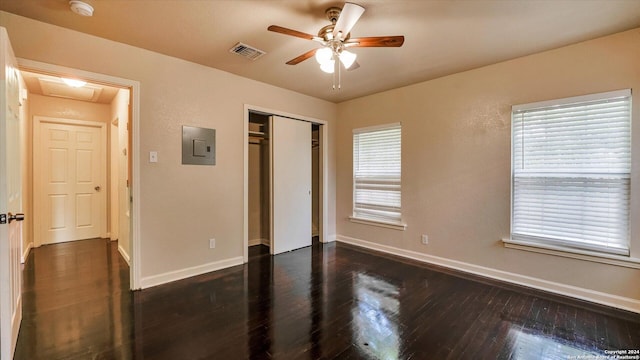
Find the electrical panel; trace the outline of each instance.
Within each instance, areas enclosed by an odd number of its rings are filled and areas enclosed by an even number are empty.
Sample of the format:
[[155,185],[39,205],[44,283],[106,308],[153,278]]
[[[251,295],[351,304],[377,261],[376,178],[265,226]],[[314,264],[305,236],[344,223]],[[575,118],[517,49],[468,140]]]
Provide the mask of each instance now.
[[215,137],[216,133],[214,129],[203,128],[187,126],[182,126],[182,164],[203,165],[215,165]]

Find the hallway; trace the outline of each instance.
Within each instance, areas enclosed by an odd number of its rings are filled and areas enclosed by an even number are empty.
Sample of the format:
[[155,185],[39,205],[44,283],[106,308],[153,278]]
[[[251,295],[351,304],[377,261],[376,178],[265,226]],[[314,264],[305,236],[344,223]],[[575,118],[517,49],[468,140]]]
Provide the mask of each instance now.
[[129,289],[129,268],[118,252],[117,243],[101,239],[91,239],[43,246],[32,250],[25,264],[23,274],[23,318],[14,359],[124,359],[131,358],[133,331],[132,306],[133,296]]

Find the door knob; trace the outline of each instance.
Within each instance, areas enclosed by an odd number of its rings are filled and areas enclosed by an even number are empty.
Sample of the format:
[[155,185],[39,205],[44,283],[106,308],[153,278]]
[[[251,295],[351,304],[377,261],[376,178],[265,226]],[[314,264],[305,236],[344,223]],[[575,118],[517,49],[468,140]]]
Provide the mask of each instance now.
[[100,191],[101,189],[101,187],[100,186],[96,186],[94,189],[97,191]]
[[23,213],[19,213],[13,214],[10,212],[8,214],[8,219],[9,223],[10,223],[15,220],[18,221],[23,221],[24,219],[24,215]]

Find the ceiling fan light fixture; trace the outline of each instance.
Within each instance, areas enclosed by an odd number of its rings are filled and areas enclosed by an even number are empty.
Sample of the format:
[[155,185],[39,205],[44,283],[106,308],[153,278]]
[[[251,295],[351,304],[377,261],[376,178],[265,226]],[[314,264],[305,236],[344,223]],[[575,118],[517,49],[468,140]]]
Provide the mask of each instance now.
[[323,72],[331,74],[334,73],[335,69],[335,60],[330,60],[325,62],[320,65],[320,68]]
[[400,47],[404,42],[404,36],[380,36],[356,38],[351,38],[351,31],[365,11],[365,7],[347,1],[342,8],[332,7],[326,10],[326,14],[331,24],[321,28],[316,36],[303,32],[271,24],[266,30],[286,35],[313,41],[322,44],[321,48],[310,50],[291,60],[286,62],[287,65],[296,65],[314,56],[322,71],[333,75],[333,89],[341,89],[341,74],[342,66],[348,70],[358,69],[360,65],[356,62],[357,54],[347,51],[347,48],[356,47]]
[[317,62],[321,65],[329,61],[332,61],[333,56],[333,52],[330,48],[324,47],[319,49],[318,49],[315,54],[315,58]]
[[346,50],[344,50],[339,54],[339,58],[342,63],[346,69],[348,69],[352,66],[356,59],[357,55],[354,53],[350,52]]
[[83,16],[90,17],[93,15],[94,9],[91,5],[82,1],[78,0],[69,0],[69,4],[71,11],[79,15]]

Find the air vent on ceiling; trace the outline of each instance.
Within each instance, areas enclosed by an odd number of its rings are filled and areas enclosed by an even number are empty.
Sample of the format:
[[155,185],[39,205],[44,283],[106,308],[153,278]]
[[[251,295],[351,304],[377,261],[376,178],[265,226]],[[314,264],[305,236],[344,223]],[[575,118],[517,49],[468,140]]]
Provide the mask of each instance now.
[[266,52],[245,44],[239,42],[230,49],[229,51],[236,54],[244,57],[251,60],[255,60],[266,54]]

